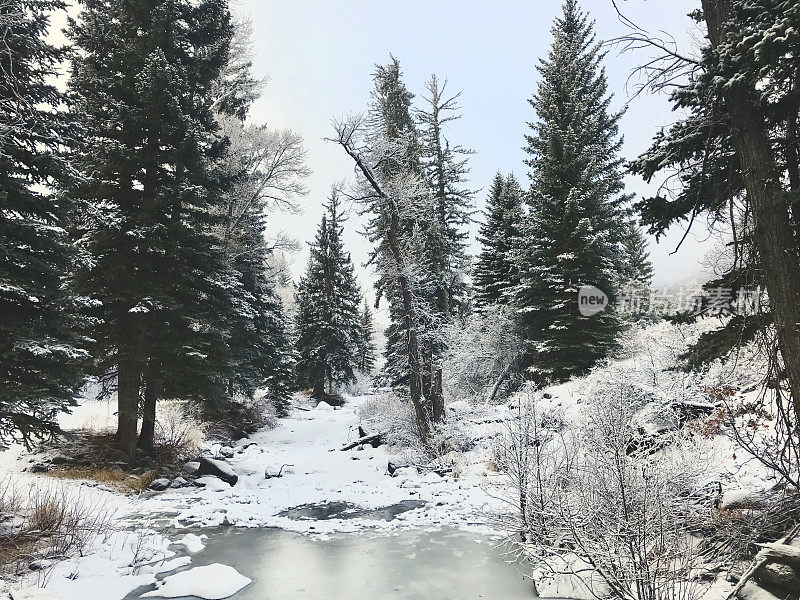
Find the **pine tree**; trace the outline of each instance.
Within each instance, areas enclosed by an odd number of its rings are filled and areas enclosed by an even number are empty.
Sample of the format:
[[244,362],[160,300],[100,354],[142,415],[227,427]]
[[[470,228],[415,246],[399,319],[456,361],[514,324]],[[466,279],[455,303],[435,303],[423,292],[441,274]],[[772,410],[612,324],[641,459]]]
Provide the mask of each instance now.
[[297,345],[298,357],[297,368],[300,381],[313,387],[313,397],[320,398],[324,396],[326,385],[329,393],[333,393],[333,385],[353,381],[356,366],[361,329],[359,308],[361,301],[361,294],[355,278],[353,265],[349,254],[344,250],[342,239],[343,226],[340,219],[337,194],[333,191],[311,249],[306,275],[300,281],[296,298],[298,310],[297,321],[298,338]]
[[521,224],[523,217],[523,193],[514,175],[510,173],[505,179],[499,171],[492,182],[485,212],[485,220],[479,229],[478,241],[483,245],[473,272],[476,304],[480,307],[495,303],[506,303],[518,282],[512,251],[519,241]]
[[364,374],[369,375],[373,372],[376,360],[376,348],[373,340],[374,334],[373,317],[366,298],[365,297],[360,317],[360,324],[356,363],[355,364],[357,370]]
[[521,247],[516,256],[521,277],[514,297],[523,335],[529,347],[527,362],[529,373],[537,379],[560,380],[584,372],[615,347],[620,322],[612,307],[590,317],[582,316],[578,309],[578,289],[585,284],[604,290],[613,303],[621,271],[619,246],[622,236],[622,213],[620,205],[625,200],[619,153],[622,142],[618,135],[619,113],[610,113],[606,77],[600,65],[602,58],[599,46],[594,43],[593,25],[579,9],[576,0],[567,0],[552,30],[554,38],[551,51],[539,68],[542,77],[536,94],[530,101],[539,119],[526,139],[531,171],[530,213],[522,226]]
[[[377,65],[373,77],[374,86],[368,120],[368,144],[383,153],[379,172],[386,182],[399,175],[411,177],[415,187],[423,178],[423,166],[421,162],[419,136],[413,116],[412,104],[414,96],[403,83],[399,61],[392,56],[388,65]],[[407,311],[391,264],[384,268],[380,264],[393,255],[386,232],[393,225],[391,209],[382,202],[375,202],[367,207],[371,215],[367,228],[368,238],[376,245],[369,262],[378,266],[379,277],[375,284],[378,301],[385,297],[389,304],[389,324],[386,330],[385,362],[383,368],[383,378],[392,386],[398,388],[409,384],[409,360]],[[397,207],[397,234],[410,242],[412,236],[420,237],[419,225],[427,220],[414,218],[418,215],[409,206]],[[423,294],[417,293],[414,302],[424,301]],[[415,190],[414,195],[425,193],[422,189]],[[425,265],[420,271],[428,271]]]
[[217,167],[227,145],[219,135],[215,112],[217,81],[228,60],[232,26],[226,0],[148,0],[133,3],[110,0],[83,0],[78,20],[71,23],[70,35],[79,51],[74,54],[71,82],[76,113],[85,131],[77,158],[84,177],[77,194],[87,207],[79,229],[91,260],[76,276],[81,291],[98,301],[97,325],[92,330],[97,368],[103,375],[116,375],[119,448],[134,459],[140,396],[144,394],[145,418],[152,428],[156,400],[163,397],[203,399],[217,397],[229,378],[230,357],[226,351],[224,324],[235,309],[232,300],[243,292],[228,267],[215,228],[220,219],[223,181]]
[[67,293],[64,283],[74,257],[65,234],[69,200],[52,186],[68,187],[71,174],[58,150],[75,136],[59,107],[65,99],[51,83],[65,54],[45,41],[50,12],[64,7],[59,0],[21,0],[0,3],[0,130],[0,446],[14,439],[27,443],[57,430],[56,415],[74,405],[74,396],[82,382],[87,353],[86,341],[79,335],[84,322],[79,317],[79,300]]
[[464,228],[470,221],[474,192],[464,187],[465,180],[468,175],[467,157],[475,152],[456,145],[451,145],[444,132],[444,128],[460,118],[458,101],[460,92],[448,98],[445,93],[447,82],[440,83],[436,75],[432,75],[426,84],[428,95],[425,99],[427,107],[416,111],[419,132],[421,159],[429,194],[433,199],[437,217],[427,235],[426,252],[430,255],[429,277],[431,281],[431,301],[436,317],[445,324],[456,315],[467,310],[468,287],[465,280],[469,259],[466,252],[467,234]]
[[647,242],[639,226],[633,221],[629,221],[624,232],[622,243],[624,256],[623,269],[623,284],[646,288],[650,286],[653,274],[653,266],[649,259],[649,253],[647,249]]

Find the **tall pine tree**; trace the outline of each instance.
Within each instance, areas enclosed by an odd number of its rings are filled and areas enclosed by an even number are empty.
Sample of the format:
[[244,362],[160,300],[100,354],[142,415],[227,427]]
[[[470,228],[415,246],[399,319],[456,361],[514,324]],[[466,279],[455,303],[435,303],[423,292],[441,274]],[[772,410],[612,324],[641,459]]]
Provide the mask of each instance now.
[[478,239],[482,247],[473,271],[476,305],[480,307],[495,303],[507,303],[518,281],[513,254],[513,250],[520,240],[520,228],[523,217],[523,192],[514,175],[510,173],[505,179],[499,171],[495,176],[490,188],[485,213],[485,220],[480,227]]
[[372,313],[365,297],[361,312],[360,321],[359,337],[357,347],[356,369],[363,374],[368,375],[372,374],[375,366],[376,358],[376,348],[373,340],[374,336],[374,330]]
[[580,315],[577,290],[585,284],[601,288],[613,300],[616,294],[622,268],[620,247],[624,221],[620,204],[625,201],[619,153],[622,142],[618,134],[619,113],[610,113],[606,76],[601,66],[602,54],[594,40],[593,25],[579,8],[576,0],[567,0],[552,30],[554,39],[548,58],[538,67],[542,77],[536,94],[530,101],[538,116],[526,138],[531,170],[530,211],[522,227],[522,244],[517,256],[520,279],[514,298],[523,335],[528,345],[527,368],[533,377],[540,380],[561,380],[585,371],[615,348],[620,322],[612,307],[592,316]]
[[46,42],[49,15],[54,10],[63,8],[62,2],[51,0],[18,0],[0,3],[0,180],[0,445],[15,439],[26,443],[57,430],[56,415],[74,404],[74,396],[83,379],[82,370],[88,356],[80,333],[82,325],[76,299],[65,291],[65,275],[70,271],[72,254],[64,229],[68,212],[67,198],[53,189],[67,187],[71,174],[58,150],[75,137],[60,108],[64,97],[51,83],[65,54]]
[[323,398],[326,389],[332,394],[334,384],[346,383],[353,380],[358,358],[358,348],[362,333],[359,310],[362,298],[355,278],[353,265],[349,254],[344,249],[342,239],[343,227],[339,211],[337,195],[335,191],[330,198],[311,249],[306,275],[299,283],[296,300],[298,309],[297,322],[298,337],[297,346],[298,357],[297,368],[300,381],[312,387],[314,397]]
[[156,399],[165,397],[202,399],[215,396],[228,379],[229,358],[223,338],[226,330],[219,326],[235,310],[231,300],[241,293],[241,286],[227,267],[215,227],[220,221],[223,182],[217,166],[225,151],[225,140],[218,135],[215,110],[219,76],[228,60],[233,29],[226,0],[145,0],[141,1],[83,0],[78,20],[71,23],[70,35],[76,46],[70,84],[77,114],[85,131],[78,157],[84,177],[77,194],[87,207],[80,231],[91,260],[76,278],[82,291],[98,302],[98,323],[92,334],[99,373],[116,375],[119,447],[133,460],[140,398],[143,392],[151,423]]
[[469,259],[466,252],[467,234],[464,228],[470,221],[474,192],[464,187],[465,180],[468,175],[467,157],[475,152],[456,145],[451,145],[445,134],[445,129],[460,118],[458,101],[461,93],[448,97],[446,93],[447,81],[440,82],[435,74],[425,83],[428,94],[424,99],[427,106],[416,111],[419,133],[421,157],[428,192],[433,200],[437,219],[431,222],[426,249],[430,259],[428,276],[431,280],[431,302],[436,318],[446,324],[454,316],[465,311],[467,307],[468,287],[465,280]]

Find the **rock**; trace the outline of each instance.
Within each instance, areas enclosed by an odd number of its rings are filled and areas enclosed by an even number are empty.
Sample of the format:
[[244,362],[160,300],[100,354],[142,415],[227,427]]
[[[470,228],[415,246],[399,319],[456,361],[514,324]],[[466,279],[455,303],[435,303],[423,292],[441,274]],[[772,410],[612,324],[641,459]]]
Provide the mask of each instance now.
[[150,484],[149,489],[156,491],[164,491],[169,487],[171,483],[168,478],[157,478]]
[[223,461],[202,457],[199,462],[199,467],[197,473],[198,476],[210,475],[218,478],[232,486],[234,486],[238,480],[238,476],[229,464]]
[[737,594],[736,597],[739,600],[782,600],[762,588],[752,581],[748,581]]
[[36,474],[37,473],[45,473],[49,471],[48,466],[41,463],[35,463],[28,467],[25,471]]
[[798,566],[776,562],[772,562],[763,566],[759,571],[757,575],[759,582],[768,588],[778,588],[782,590],[791,591],[800,590],[800,569]]
[[198,471],[200,465],[200,461],[191,461],[186,463],[183,467],[183,472],[189,475],[196,475]]
[[219,455],[224,457],[226,458],[230,458],[234,456],[234,449],[228,446],[222,446],[219,450]]
[[211,475],[207,475],[197,479],[194,483],[207,490],[215,492],[218,491],[222,491],[229,489],[229,485],[221,479]]
[[0,537],[11,536],[19,534],[25,527],[26,522],[24,517],[20,515],[4,515],[0,520]]
[[186,487],[190,484],[185,478],[178,476],[170,483],[170,488],[181,488]]
[[61,454],[57,454],[50,458],[49,462],[53,465],[64,465],[70,463],[71,461],[69,458]]
[[40,558],[32,560],[29,564],[29,569],[33,571],[38,571],[47,569],[54,565],[56,561],[51,559]]

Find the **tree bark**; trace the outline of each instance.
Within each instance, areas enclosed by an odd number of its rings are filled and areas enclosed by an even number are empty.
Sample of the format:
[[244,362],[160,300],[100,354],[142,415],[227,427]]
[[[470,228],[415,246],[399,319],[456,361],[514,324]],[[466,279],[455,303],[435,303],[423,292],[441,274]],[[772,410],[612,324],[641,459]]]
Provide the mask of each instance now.
[[118,423],[116,437],[117,447],[127,455],[131,464],[135,463],[137,434],[140,380],[140,373],[134,362],[127,359],[119,361],[117,368]]
[[142,423],[137,444],[137,447],[149,454],[153,447],[154,441],[157,401],[161,393],[162,385],[160,376],[154,375],[149,375],[145,384],[144,398],[142,410]]
[[444,401],[442,375],[442,368],[440,367],[435,369],[433,380],[432,393],[432,400],[433,422],[438,423],[444,419]]
[[[769,297],[781,353],[789,381],[796,418],[800,419],[800,261],[793,237],[793,228],[781,184],[779,171],[767,130],[765,117],[757,101],[754,83],[728,86],[724,94],[724,101],[734,129],[734,139],[754,220],[756,246],[765,275],[765,284]],[[732,13],[730,0],[703,0],[702,5],[712,47],[718,48],[727,42]]]

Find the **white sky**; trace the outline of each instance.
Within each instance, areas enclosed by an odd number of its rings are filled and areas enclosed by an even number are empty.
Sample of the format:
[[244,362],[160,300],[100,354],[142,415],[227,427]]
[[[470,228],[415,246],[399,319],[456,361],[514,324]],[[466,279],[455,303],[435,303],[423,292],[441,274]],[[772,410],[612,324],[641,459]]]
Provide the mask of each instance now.
[[[424,92],[423,84],[431,73],[448,78],[450,92],[462,90],[462,119],[451,128],[449,139],[478,151],[470,160],[472,189],[481,189],[475,207],[482,210],[489,183],[497,170],[514,171],[525,186],[527,181],[522,148],[526,122],[535,118],[528,101],[539,77],[534,65],[549,51],[551,21],[561,10],[561,1],[427,1],[341,0],[330,2],[310,0],[238,0],[236,10],[252,20],[255,31],[255,73],[269,76],[269,83],[251,116],[272,126],[293,128],[304,136],[313,173],[309,181],[310,195],[303,201],[303,216],[275,215],[271,227],[285,230],[304,242],[311,240],[322,212],[322,205],[333,183],[352,176],[352,166],[338,147],[322,139],[332,134],[331,118],[365,110],[372,84],[371,77],[375,64],[387,62],[390,52],[400,60],[407,87],[419,96]],[[618,4],[628,18],[650,31],[664,30],[673,35],[683,47],[689,47],[701,33],[685,15],[700,5],[698,0],[624,0]],[[655,131],[675,120],[665,96],[642,95],[631,100],[620,127],[625,138],[624,157],[632,158],[648,147]],[[691,234],[678,253],[670,255],[684,232],[677,229],[657,245],[651,240],[651,255],[656,271],[656,285],[676,284],[698,273],[698,263],[708,246]],[[616,108],[628,102],[634,90],[625,84],[634,67],[645,59],[648,53],[621,54],[611,48],[605,62]],[[608,39],[628,31],[618,19],[610,0],[584,0],[583,5],[596,21],[598,39]],[[354,211],[346,227],[346,241],[357,265],[366,261],[369,243],[358,233],[362,221]],[[649,189],[639,178],[628,177],[628,191],[641,195]],[[294,258],[293,273],[297,277],[305,267],[307,246]],[[360,272],[363,289],[371,289],[371,274]]]
[[[312,239],[332,184],[353,176],[352,165],[337,146],[322,139],[332,134],[332,118],[365,110],[372,85],[371,76],[376,63],[387,63],[390,53],[400,60],[407,88],[419,96],[431,72],[449,80],[449,92],[463,91],[461,99],[463,117],[447,133],[451,141],[478,151],[471,158],[470,188],[482,190],[476,195],[476,209],[482,210],[489,184],[496,171],[513,171],[527,188],[523,133],[535,115],[527,100],[536,89],[538,59],[546,56],[551,42],[550,29],[553,18],[561,12],[561,0],[409,0],[390,2],[386,0],[232,0],[235,11],[251,19],[254,27],[254,74],[270,80],[250,116],[273,127],[294,129],[304,137],[313,174],[307,182],[311,192],[302,202],[303,215],[278,214],[271,217],[271,233],[284,230],[303,243],[301,252],[293,257],[292,272],[295,279],[303,272],[308,253],[307,242]],[[610,48],[605,63],[615,109],[629,104],[620,126],[625,139],[624,158],[633,158],[648,147],[654,133],[675,120],[666,97],[644,94],[631,99],[634,89],[625,83],[635,67],[650,56],[646,51],[624,54]],[[699,0],[617,0],[625,15],[648,31],[668,31],[687,52],[702,33],[686,15],[699,6]],[[684,232],[677,228],[650,249],[656,273],[654,283],[659,286],[680,283],[699,274],[701,260],[711,243],[699,226],[676,254],[671,254]],[[346,242],[355,262],[363,290],[372,295],[372,274],[359,267],[367,260],[369,244],[360,233],[362,221],[354,208],[346,225]],[[595,19],[598,40],[609,39],[629,31],[619,20],[610,0],[583,0],[583,7]],[[640,196],[655,189],[635,177],[627,177],[627,190]],[[480,249],[474,241],[477,225],[471,227],[473,256]]]

